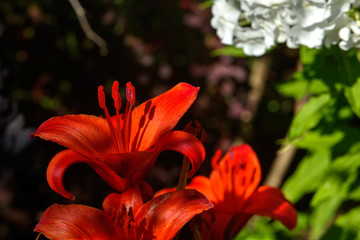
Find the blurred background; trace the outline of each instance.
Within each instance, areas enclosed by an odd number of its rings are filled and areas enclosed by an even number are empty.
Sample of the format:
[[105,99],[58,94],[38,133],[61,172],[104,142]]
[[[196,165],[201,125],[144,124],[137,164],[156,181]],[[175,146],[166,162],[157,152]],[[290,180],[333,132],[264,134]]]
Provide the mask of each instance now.
[[[280,47],[261,58],[235,58],[227,56],[218,56],[214,50],[222,47],[210,25],[211,13],[207,5],[195,0],[168,1],[164,0],[131,1],[117,0],[60,1],[44,0],[0,0],[0,239],[35,239],[37,235],[33,230],[43,211],[53,203],[80,203],[100,208],[104,197],[112,190],[86,165],[78,164],[70,168],[65,175],[65,187],[77,197],[74,201],[64,199],[49,188],[46,181],[46,168],[52,157],[64,148],[54,143],[28,137],[42,122],[53,116],[69,114],[89,114],[98,116],[103,114],[97,103],[97,86],[103,85],[108,95],[114,80],[118,80],[123,98],[125,83],[130,80],[136,89],[137,104],[168,90],[179,82],[186,82],[200,87],[198,98],[176,127],[181,130],[187,122],[197,119],[208,134],[205,146],[208,155],[198,174],[207,175],[210,171],[210,160],[215,150],[219,148],[226,151],[231,145],[246,142],[254,148],[262,165],[264,180],[279,148],[277,140],[284,138],[293,115],[293,101],[279,96],[274,87],[277,83],[287,79],[297,68],[298,51]],[[166,152],[161,154],[148,178],[155,191],[176,184],[183,156],[172,152]],[[92,29],[103,41],[96,43],[87,37],[76,13],[71,3],[80,3],[86,13],[85,17]],[[109,94],[108,109],[114,113]],[[293,170],[294,161],[288,174]]]

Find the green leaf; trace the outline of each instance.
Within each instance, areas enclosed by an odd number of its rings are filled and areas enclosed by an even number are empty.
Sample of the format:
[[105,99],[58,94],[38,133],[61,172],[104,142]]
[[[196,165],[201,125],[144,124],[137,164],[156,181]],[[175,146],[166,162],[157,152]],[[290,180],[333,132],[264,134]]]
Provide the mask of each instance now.
[[336,221],[333,227],[328,231],[326,235],[324,235],[323,240],[339,240],[356,239],[360,239],[360,233],[359,229],[360,223],[360,207],[357,207],[350,210],[350,211],[345,214],[339,216]]
[[336,176],[333,176],[326,179],[322,185],[320,186],[312,199],[311,204],[314,208],[310,220],[311,230],[310,235],[310,239],[318,239],[324,234],[326,227],[329,223],[334,217],[338,208],[344,200],[346,195],[346,191],[344,191],[344,187],[342,185],[342,179]]
[[212,56],[217,56],[226,55],[234,57],[249,57],[244,53],[243,49],[234,47],[235,46],[227,46],[225,47],[213,50],[211,53]]
[[360,142],[357,142],[350,146],[350,150],[345,154],[335,159],[331,167],[332,171],[340,173],[344,173],[349,174],[357,170],[360,166]]
[[300,55],[301,62],[304,64],[310,64],[314,63],[316,58],[317,54],[319,54],[319,50],[315,49],[311,49],[304,46],[301,46],[299,51]]
[[289,81],[280,84],[276,86],[277,91],[282,95],[286,97],[292,97],[296,99],[300,99],[305,97],[308,93],[308,87],[309,83],[308,80],[304,79],[302,73],[300,72],[295,72],[292,77],[293,79]]
[[313,78],[310,80],[310,84],[309,91],[311,94],[315,94],[315,95],[328,92],[331,90],[327,83],[322,79],[317,78]]
[[344,93],[347,100],[350,105],[353,112],[359,117],[360,117],[360,76],[353,85],[349,87],[345,87],[345,89]]
[[308,130],[312,128],[317,125],[322,118],[323,114],[322,110],[331,100],[331,94],[323,94],[316,97],[312,97],[301,109],[296,115],[293,120],[290,127],[289,133],[289,137],[290,141],[292,141],[301,136]]
[[240,240],[255,239],[259,239],[276,240],[276,237],[274,233],[274,230],[269,222],[269,219],[267,218],[254,216],[248,223],[245,228],[241,230],[239,234],[233,239],[236,240]]
[[339,206],[340,206],[343,199],[339,197],[335,197],[333,198],[329,198],[317,205],[317,206],[312,213],[310,220],[310,224],[311,228],[310,235],[309,239],[320,239],[323,234],[325,233],[326,227],[331,221],[334,217]]
[[349,197],[348,195],[348,199],[358,201],[360,201],[360,185],[358,185],[357,188],[356,188],[350,192]]
[[339,116],[336,116],[340,119],[350,119],[353,115],[353,113],[350,107],[348,106],[344,106],[338,110],[337,115]]
[[256,215],[252,217],[246,226],[242,229],[234,240],[250,240],[254,239],[255,240],[259,239],[274,240],[282,239],[283,240],[302,239],[306,239],[306,236],[309,224],[309,217],[306,213],[298,212],[298,217],[297,224],[295,229],[289,230],[281,223],[278,221],[272,221],[268,217],[256,216]]
[[342,227],[342,228],[351,229],[355,232],[358,232],[360,229],[359,230],[360,222],[360,207],[357,207],[350,210],[350,211],[345,214],[341,215],[336,221],[336,225],[338,225]]
[[282,189],[284,194],[288,200],[294,203],[301,199],[301,197],[305,194],[315,191],[318,186],[322,183],[323,177],[327,170],[331,160],[330,152],[326,149],[320,149],[311,155],[309,155],[303,158],[300,163],[293,175],[286,181]]
[[359,201],[360,201],[360,169],[358,168],[356,173],[353,172],[350,174],[355,175],[356,175],[356,179],[351,185],[349,191],[349,195],[347,197],[348,200]]
[[212,6],[213,2],[212,0],[207,0],[205,1],[200,4],[199,5],[200,9],[202,9],[203,10],[208,8]]
[[351,186],[357,178],[357,174],[353,172],[355,174],[346,175],[348,174],[339,174],[335,172],[330,172],[327,177],[322,184],[318,189],[315,194],[310,203],[314,210],[311,215],[310,224],[312,226],[310,234],[310,239],[319,239],[323,235],[327,225],[333,220],[338,209],[341,205],[346,199],[348,195]]
[[274,230],[281,233],[286,236],[289,235],[290,239],[306,239],[306,234],[308,233],[309,223],[309,215],[305,213],[298,211],[297,214],[297,224],[295,228],[291,230],[288,230],[281,222],[277,221],[273,221],[272,224],[274,226]]
[[303,138],[299,140],[294,143],[296,147],[305,149],[314,150],[315,150],[319,148],[331,148],[342,140],[343,140],[345,136],[344,132],[338,129],[336,129],[332,131],[334,132],[328,133],[324,133],[320,130],[316,130],[309,132],[303,136]]
[[311,206],[321,205],[320,204],[321,202],[327,200],[331,198],[335,195],[339,196],[340,194],[339,192],[341,188],[342,182],[341,183],[341,178],[335,175],[331,175],[333,176],[328,177],[324,180],[323,180],[322,184],[317,190],[314,196],[311,201]]

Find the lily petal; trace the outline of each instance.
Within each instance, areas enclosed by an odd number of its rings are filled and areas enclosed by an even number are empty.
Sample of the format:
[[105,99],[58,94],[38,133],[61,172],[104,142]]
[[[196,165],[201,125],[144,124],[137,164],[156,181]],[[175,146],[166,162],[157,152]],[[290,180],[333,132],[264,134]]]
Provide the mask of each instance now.
[[152,149],[146,151],[127,153],[96,154],[95,157],[105,163],[118,173],[122,178],[131,177],[135,181],[138,179],[143,178],[149,173],[156,159],[161,152],[167,150],[177,151],[188,157],[192,165],[192,168],[189,173],[189,177],[192,177],[197,170],[198,170],[205,158],[205,150],[203,144],[195,137],[191,134],[183,131],[172,131],[165,134],[156,144]]
[[296,225],[297,221],[297,213],[293,205],[287,200],[285,198],[280,189],[267,186],[262,186],[258,188],[248,200],[244,206],[243,212],[246,213],[268,216],[274,219],[279,221],[283,224],[289,229],[293,229]]
[[223,239],[234,239],[236,236],[247,223],[253,215],[254,214],[250,214],[239,212],[241,213],[234,214],[230,220],[226,225],[225,231],[223,233]]
[[180,83],[175,86],[166,92],[141,104],[132,111],[132,131],[131,135],[132,149],[137,149],[137,151],[142,151],[152,147],[163,134],[172,130],[181,118],[193,103],[197,96],[199,88],[186,83]]
[[74,196],[72,194],[65,190],[63,183],[63,178],[64,174],[68,167],[76,163],[86,163],[90,165],[104,181],[106,181],[111,187],[120,192],[125,190],[129,188],[131,184],[128,179],[121,178],[117,173],[105,164],[103,162],[87,158],[71,150],[64,150],[55,155],[48,165],[47,174],[47,178],[49,186],[56,192],[65,197],[70,199],[74,199]]
[[194,189],[200,192],[205,195],[208,200],[214,203],[216,203],[217,200],[214,194],[213,190],[211,186],[211,182],[210,182],[209,178],[202,176],[195,176],[187,186],[186,189]]
[[152,229],[152,233],[156,238],[158,240],[163,240],[172,239],[177,233],[191,218],[200,213],[213,207],[213,204],[208,201],[204,195],[197,191],[192,189],[182,190],[162,195],[151,200],[142,206],[136,214],[135,217],[136,222],[141,223],[145,223],[143,231]]
[[68,115],[56,117],[53,117],[41,124],[37,131],[32,136],[36,136],[46,140],[52,141],[72,150],[89,157],[96,153],[115,152],[114,147],[108,125],[105,119],[104,119],[90,115],[84,115]]
[[[186,187],[186,189],[194,189],[205,195],[205,196],[210,202],[215,203],[217,202],[217,198],[216,198],[212,189],[210,180],[207,177],[203,176],[195,176],[191,181]],[[176,191],[176,187],[171,187],[173,188],[166,188],[159,190],[161,191],[156,192],[154,196],[159,196],[164,194],[167,193]]]
[[[118,215],[123,208],[123,206],[125,206],[127,210],[128,209],[132,208],[132,211],[136,213],[138,210],[144,203],[142,196],[141,191],[139,184],[135,187],[131,188],[120,194],[116,193],[112,193],[108,195],[105,199],[103,203],[103,208],[106,213],[111,216]],[[143,184],[147,191],[151,187],[145,182],[140,183]]]
[[53,240],[74,239],[85,239],[89,240],[96,239],[115,239],[115,232],[114,225],[109,217],[102,211],[98,209],[83,205],[65,205],[53,204],[43,213],[40,221],[35,227],[34,231],[42,233],[48,238]]
[[151,150],[153,151],[148,151],[125,153],[112,153],[96,154],[95,157],[106,164],[119,174],[121,177],[126,178],[130,177],[137,178],[141,178],[145,177],[145,173],[148,173],[151,169],[151,168],[154,163],[156,158],[159,154],[159,152]]
[[198,170],[203,162],[205,158],[205,150],[203,145],[200,140],[199,140],[191,134],[183,131],[172,131],[165,134],[157,143],[154,148],[159,153],[163,151],[168,150],[176,151],[186,156],[190,161],[192,168],[189,172],[190,179]]
[[[221,161],[220,161],[218,169],[221,176],[229,176],[232,180],[226,184],[230,192],[234,192],[235,194],[243,199],[247,199],[255,190],[258,186],[261,180],[261,168],[257,157],[255,153],[250,146],[246,144],[243,144],[238,146],[230,148],[229,152],[225,155]],[[229,177],[224,177],[224,183],[228,178]]]

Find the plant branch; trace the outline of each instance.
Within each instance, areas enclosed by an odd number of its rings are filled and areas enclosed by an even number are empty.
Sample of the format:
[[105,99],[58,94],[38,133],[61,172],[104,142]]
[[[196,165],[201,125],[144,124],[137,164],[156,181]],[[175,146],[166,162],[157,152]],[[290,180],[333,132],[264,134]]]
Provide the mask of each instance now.
[[97,45],[100,49],[101,56],[102,55],[106,55],[108,54],[108,50],[106,42],[97,34],[93,31],[87,19],[86,20],[85,11],[83,7],[82,7],[78,0],[69,0],[69,1],[73,8],[75,12],[81,26],[86,36]]

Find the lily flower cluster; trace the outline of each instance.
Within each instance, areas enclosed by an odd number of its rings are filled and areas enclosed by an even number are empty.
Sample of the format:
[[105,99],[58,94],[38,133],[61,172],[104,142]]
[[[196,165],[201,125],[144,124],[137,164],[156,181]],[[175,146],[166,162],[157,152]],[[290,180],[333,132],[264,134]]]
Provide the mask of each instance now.
[[297,48],[302,45],[313,48],[329,47],[333,45],[338,44],[341,49],[348,50],[353,47],[360,48],[360,13],[357,8],[360,6],[360,0],[346,0],[342,1],[336,0],[255,0],[214,0],[212,8],[212,13],[211,26],[217,30],[217,34],[223,44],[230,45],[243,49],[244,53],[250,56],[260,56],[273,47],[278,43],[285,43],[290,48]]
[[[120,115],[121,99],[118,89],[120,85],[116,80],[113,85],[112,92],[116,114],[111,117],[106,106],[104,89],[101,85],[98,90],[99,107],[104,110],[105,118],[88,115],[69,115],[54,117],[42,123],[32,136],[55,142],[67,148],[54,156],[47,169],[47,179],[50,187],[64,197],[74,199],[73,195],[64,188],[63,177],[66,170],[75,163],[82,162],[93,168],[100,177],[116,191],[106,197],[103,202],[103,210],[80,204],[61,205],[53,204],[43,213],[40,221],[34,230],[50,239],[121,239],[129,240],[142,239],[166,240],[174,238],[185,224],[190,221],[196,239],[228,239],[234,237],[254,214],[270,217],[281,222],[290,230],[296,226],[297,214],[293,205],[287,200],[279,189],[266,186],[258,187],[261,177],[261,169],[255,153],[248,144],[234,147],[220,160],[221,152],[217,152],[212,161],[213,170],[209,178],[202,176],[193,177],[206,157],[203,144],[204,134],[198,139],[201,127],[197,122],[195,129],[188,124],[183,131],[172,130],[195,100],[199,89],[186,83],[180,83],[168,91],[135,107],[135,88],[128,82],[126,86],[126,99],[125,112]],[[163,189],[154,195],[151,186],[144,180],[161,152],[167,150],[177,151],[185,156],[177,189]],[[186,181],[188,177],[194,179],[186,186]]]

